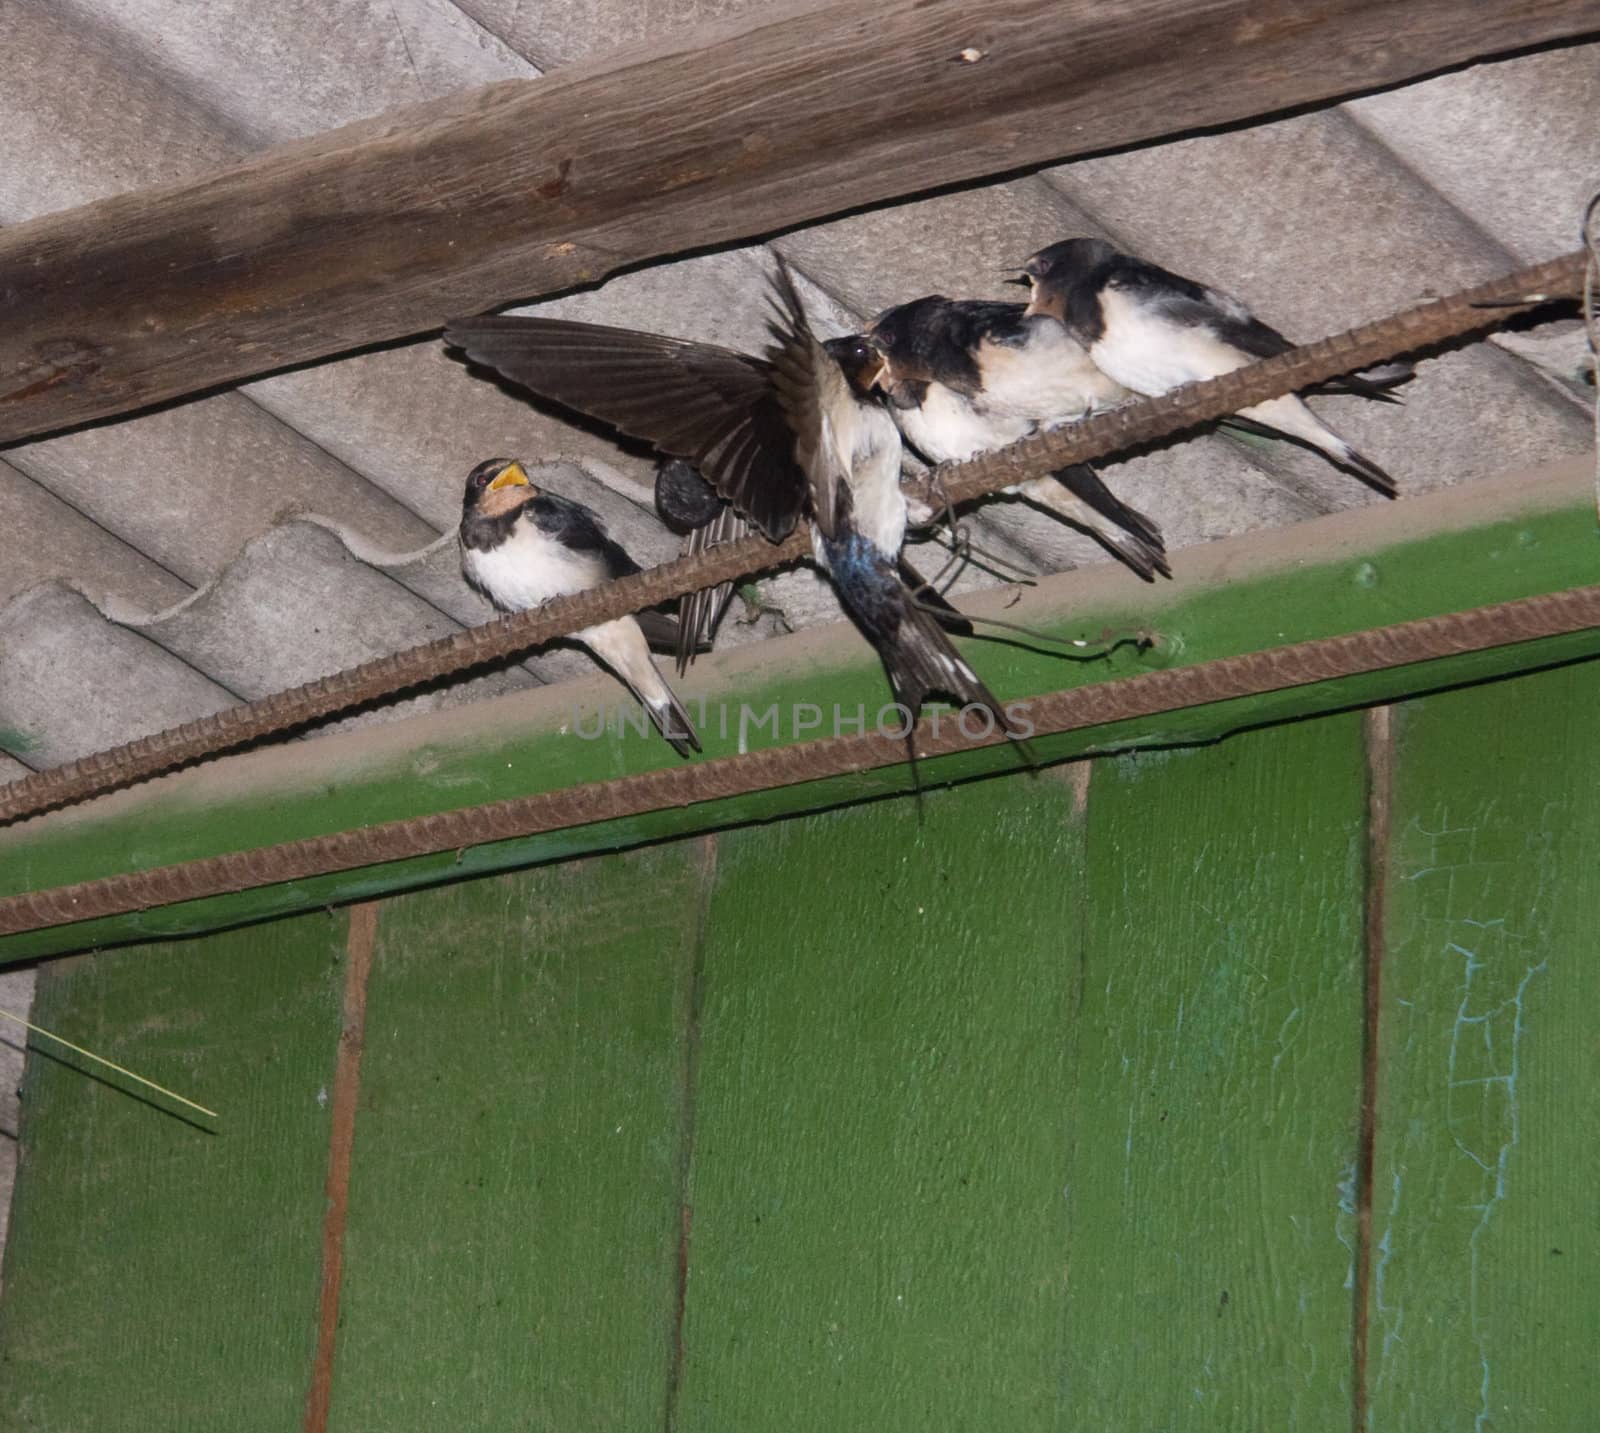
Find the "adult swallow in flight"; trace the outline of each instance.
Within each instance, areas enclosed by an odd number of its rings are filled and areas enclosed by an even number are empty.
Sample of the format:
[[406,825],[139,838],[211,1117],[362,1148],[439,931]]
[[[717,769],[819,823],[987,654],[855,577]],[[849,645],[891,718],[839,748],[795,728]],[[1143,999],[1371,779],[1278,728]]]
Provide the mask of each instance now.
[[[1127,389],[1146,395],[1158,395],[1189,382],[1213,377],[1290,350],[1294,345],[1232,297],[1121,252],[1102,240],[1078,237],[1043,248],[1028,259],[1021,269],[1032,290],[1028,313],[1049,315],[1061,321],[1101,370]],[[1321,422],[1298,396],[1288,395],[1242,410],[1239,416],[1274,434],[1317,448],[1337,466],[1350,470],[1388,497],[1396,494],[1395,482],[1385,471]],[[1340,380],[1337,389],[1391,401],[1381,384],[1356,375]]]
[[[464,576],[500,609],[518,612],[641,570],[606,532],[598,516],[584,505],[534,487],[520,462],[493,458],[477,465],[467,478],[459,536]],[[629,687],[665,738],[683,757],[702,748],[688,713],[657,670],[639,622],[631,614],[572,634]]]
[[[869,386],[883,360],[861,335],[816,343],[785,272],[778,287],[785,326],[771,359],[656,334],[540,317],[490,316],[451,322],[445,342],[536,394],[611,425],[689,466],[664,468],[657,503],[691,524],[708,510],[689,478],[696,473],[733,512],[775,542],[784,540],[804,513],[828,531],[839,569],[817,548],[848,609],[881,653],[897,695],[914,712],[931,689],[985,704],[1004,722],[1003,712],[897,575],[907,511],[899,485],[900,433]],[[807,426],[824,414],[850,434],[841,450],[839,429],[824,443]]]
[[[1027,316],[1023,304],[951,299],[933,294],[883,311],[868,326],[866,334],[887,364],[877,383],[888,395],[893,416],[907,440],[933,463],[960,461],[1115,404],[1127,395],[1099,369],[1060,323],[1046,316]],[[1147,581],[1158,572],[1170,576],[1162,536],[1154,523],[1116,498],[1086,463],[1005,489],[1023,495],[1091,534]]]
[[902,459],[900,432],[874,388],[883,368],[883,357],[860,335],[822,343],[815,338],[786,265],[779,259],[776,287],[779,318],[772,328],[778,344],[772,353],[773,387],[793,437],[793,454],[807,482],[814,556],[831,577],[848,612],[881,655],[896,699],[914,720],[928,694],[941,692],[989,710],[1004,731],[1014,730],[1008,714],[955,649],[926,606],[917,599],[900,574],[900,553],[908,520],[899,479]]

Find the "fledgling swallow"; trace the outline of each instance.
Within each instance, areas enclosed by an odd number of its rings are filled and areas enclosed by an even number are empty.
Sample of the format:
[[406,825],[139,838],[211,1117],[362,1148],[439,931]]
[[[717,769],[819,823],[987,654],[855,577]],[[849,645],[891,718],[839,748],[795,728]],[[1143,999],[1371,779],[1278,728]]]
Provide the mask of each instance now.
[[[683,553],[689,557],[747,536],[754,529],[732,504],[723,499],[690,463],[680,458],[666,458],[658,462],[654,491],[656,508],[663,521],[676,532],[686,535]],[[679,638],[676,649],[678,675],[685,674],[702,642],[708,647],[732,600],[736,585],[730,581],[686,594],[680,601]]]
[[[1219,376],[1260,359],[1274,357],[1294,347],[1290,340],[1252,315],[1242,303],[1228,295],[1121,252],[1102,240],[1078,237],[1051,245],[1032,255],[1021,268],[1032,292],[1027,312],[1058,318],[1102,371],[1131,391],[1152,397],[1193,381]],[[1397,493],[1391,476],[1324,424],[1297,395],[1288,395],[1242,410],[1240,416],[1272,434],[1307,444],[1389,497]],[[1388,400],[1382,385],[1356,375],[1339,381],[1341,390]]]
[[[867,326],[867,336],[886,362],[877,383],[889,396],[891,411],[907,440],[933,463],[956,462],[1004,446],[1036,432],[1076,420],[1126,397],[1125,391],[1099,370],[1060,322],[1045,316],[1028,316],[1022,304],[953,299],[931,295],[884,310]],[[1146,581],[1170,573],[1159,528],[1152,521],[1118,500],[1086,463],[1002,490],[1027,497],[1095,537]]]
[[[467,478],[459,536],[464,576],[502,611],[524,610],[641,570],[608,534],[597,515],[585,505],[534,487],[520,461],[493,458],[475,466]],[[640,623],[631,614],[571,634],[622,680],[644,706],[657,728],[681,756],[702,749],[687,711],[657,670]]]

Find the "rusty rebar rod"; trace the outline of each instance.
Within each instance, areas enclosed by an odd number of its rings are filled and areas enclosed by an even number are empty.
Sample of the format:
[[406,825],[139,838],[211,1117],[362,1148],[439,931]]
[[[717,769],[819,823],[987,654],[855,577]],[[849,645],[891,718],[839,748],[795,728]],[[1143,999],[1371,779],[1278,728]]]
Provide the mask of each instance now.
[[[874,731],[735,755],[446,812],[1,898],[0,937],[487,843],[713,801],[897,764],[906,756],[902,740],[893,733]],[[1139,675],[1037,696],[1017,706],[1039,735],[1057,734],[1600,627],[1600,584]],[[971,739],[948,713],[936,729],[930,717],[916,728],[917,755],[930,758],[1005,741],[998,733]]]
[[[806,536],[797,533],[778,546],[755,536],[372,661],[13,781],[0,788],[0,824],[110,791],[275,734],[283,733],[461,671],[526,652],[561,636],[726,581],[734,581],[802,557],[809,549]],[[952,501],[965,502],[1061,467],[1145,444],[1278,396],[1497,324],[1528,307],[1581,292],[1586,255],[1579,250],[1195,385],[1139,401],[937,471]]]

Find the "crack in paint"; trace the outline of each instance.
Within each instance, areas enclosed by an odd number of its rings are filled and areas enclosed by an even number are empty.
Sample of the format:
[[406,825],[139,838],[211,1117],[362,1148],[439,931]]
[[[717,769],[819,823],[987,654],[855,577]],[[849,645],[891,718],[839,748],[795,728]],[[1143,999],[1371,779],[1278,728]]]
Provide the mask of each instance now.
[[1397,1168],[1392,1174],[1390,1203],[1383,1234],[1377,1244],[1378,1258],[1375,1264],[1373,1277],[1374,1305],[1379,1317],[1387,1321],[1393,1315],[1392,1324],[1386,1324],[1377,1378],[1374,1384],[1374,1393],[1382,1387],[1389,1364],[1389,1357],[1393,1344],[1400,1340],[1405,1310],[1398,1304],[1391,1305],[1386,1299],[1385,1284],[1388,1263],[1393,1251],[1393,1232],[1400,1206],[1402,1185],[1402,1175]]
[[[1479,1406],[1473,1423],[1477,1433],[1489,1423],[1491,1375],[1487,1334],[1480,1315],[1480,1250],[1495,1210],[1506,1195],[1510,1157],[1520,1138],[1520,1111],[1517,1098],[1520,1050],[1524,1028],[1525,994],[1534,977],[1546,969],[1547,959],[1526,968],[1513,993],[1477,1013],[1471,1013],[1475,978],[1490,966],[1477,953],[1451,941],[1446,947],[1464,961],[1462,993],[1452,1031],[1447,1064],[1447,1124],[1456,1124],[1458,1092],[1474,1092],[1477,1106],[1458,1118],[1487,1122],[1496,1112],[1483,1110],[1493,1091],[1504,1091],[1504,1110],[1497,1115],[1504,1123],[1504,1136],[1492,1158],[1484,1158],[1451,1129],[1455,1146],[1489,1181],[1483,1201],[1462,1206],[1480,1215],[1469,1237],[1468,1323],[1480,1364]],[[1509,1052],[1505,1057],[1506,1067],[1488,1074],[1457,1077],[1458,1061],[1465,1053],[1464,1042],[1481,1044],[1481,1057],[1493,1067],[1499,1063],[1504,1044],[1496,1048],[1495,1021],[1503,1024],[1510,1013]],[[1503,920],[1461,922],[1485,929],[1503,926]]]
[[1357,1250],[1355,1228],[1358,1211],[1357,1204],[1357,1189],[1358,1169],[1357,1162],[1352,1159],[1342,1170],[1337,1184],[1338,1198],[1334,1235],[1338,1243],[1344,1247],[1349,1257],[1343,1287],[1347,1292],[1354,1289]]

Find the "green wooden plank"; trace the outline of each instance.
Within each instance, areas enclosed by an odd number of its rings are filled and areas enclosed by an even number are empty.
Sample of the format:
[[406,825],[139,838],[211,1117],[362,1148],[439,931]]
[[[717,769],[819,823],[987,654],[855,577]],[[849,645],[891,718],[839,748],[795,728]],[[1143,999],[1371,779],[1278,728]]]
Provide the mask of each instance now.
[[1365,780],[1360,717],[1342,716],[1237,737],[1216,747],[1097,764],[1090,794],[1084,999],[1073,1020],[1071,1227],[1065,1386],[1078,1428],[1338,1430],[1349,1427],[1354,1174],[1360,1081]]
[[100,955],[41,972],[37,1022],[219,1111],[218,1133],[209,1135],[36,1051],[29,1056],[21,1164],[0,1304],[0,1425],[8,1429],[114,1433],[166,1429],[286,1430],[300,1425],[315,1342],[331,1082],[339,1028],[345,918],[317,914],[192,942]]
[[909,801],[887,802],[721,837],[704,961],[692,1187],[693,1218],[682,1390],[674,1426],[685,1431],[807,1427],[889,1430],[1038,1428],[1055,1419],[1063,1334],[1067,1079],[1064,1039],[1076,988],[1082,830],[1069,784],[1054,774],[985,783],[928,795],[920,825]]
[[330,1428],[337,1430],[655,1429],[661,1425],[675,1334],[688,1012],[704,879],[702,844],[693,841],[462,884],[385,903],[370,986]]
[[1600,672],[1593,664],[1408,704],[1400,713],[1394,787],[1374,1220],[1376,1254],[1371,1343],[1370,1427],[1453,1430],[1593,1428],[1600,1403],[1600,1194],[1600,1046],[1593,1023],[1600,1006],[1600,750],[1594,743]]
[[[1595,518],[1581,463],[1546,483],[1488,484],[1305,524],[1289,534],[1212,545],[1178,555],[1179,583],[1145,588],[1122,572],[1080,572],[1047,579],[1010,610],[994,597],[997,614],[1067,636],[1144,627],[1160,634],[1161,646],[1140,656],[1124,649],[1109,661],[1078,662],[1022,646],[966,644],[992,689],[1009,698],[1581,585],[1595,577]],[[388,733],[346,734],[198,768],[94,804],[0,830],[0,894],[34,889],[606,778],[675,760],[655,738],[578,740],[574,704],[615,703],[617,688],[601,682],[418,719]],[[322,877],[0,940],[0,961],[208,928],[525,864],[840,804],[907,787],[907,772],[896,768]],[[720,655],[698,667],[685,692],[708,698],[707,751],[719,755],[739,748],[741,703],[753,713],[743,732],[749,748],[792,742],[795,717],[820,707],[829,733],[835,705],[848,721],[860,706],[873,713],[886,697],[881,668],[853,630],[808,633]],[[1270,721],[1400,696],[1600,653],[1600,633],[1592,632],[1042,739],[1036,745],[1041,760],[1136,746],[1199,741]],[[1001,749],[924,765],[923,779],[933,782],[1012,768],[1015,754]],[[754,722],[773,707],[782,714],[780,732]]]

